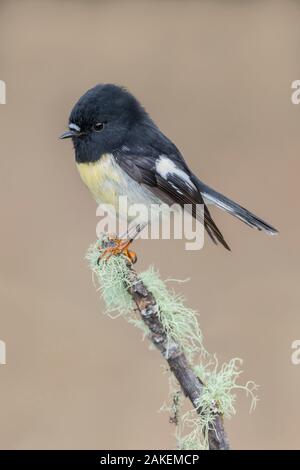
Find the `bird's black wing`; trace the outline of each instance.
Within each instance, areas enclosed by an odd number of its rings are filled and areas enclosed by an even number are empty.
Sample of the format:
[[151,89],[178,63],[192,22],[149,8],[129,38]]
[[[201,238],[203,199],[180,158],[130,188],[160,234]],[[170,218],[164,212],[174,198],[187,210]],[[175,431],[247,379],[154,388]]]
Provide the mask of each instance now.
[[[174,154],[162,155],[152,148],[143,147],[114,153],[117,162],[124,171],[138,183],[147,187],[163,201],[169,204],[176,203],[183,207],[190,204],[192,215],[204,224],[205,229],[210,237],[215,243],[220,242],[226,249],[230,249],[223,236],[213,220],[200,192],[190,177],[191,174],[179,152],[174,152]],[[174,167],[174,171],[159,171],[159,163],[161,158],[165,158],[170,165]],[[197,210],[197,204],[202,204],[204,207],[204,221],[202,211]]]

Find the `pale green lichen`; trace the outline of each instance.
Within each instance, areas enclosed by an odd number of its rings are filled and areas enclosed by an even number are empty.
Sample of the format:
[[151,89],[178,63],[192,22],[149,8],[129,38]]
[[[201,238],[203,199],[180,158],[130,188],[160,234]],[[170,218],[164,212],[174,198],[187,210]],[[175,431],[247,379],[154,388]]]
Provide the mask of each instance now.
[[[237,382],[242,372],[241,367],[242,361],[237,358],[233,359],[219,367],[216,356],[208,354],[203,345],[203,338],[197,319],[197,312],[185,306],[183,297],[175,293],[173,289],[168,289],[165,282],[161,280],[158,272],[151,266],[146,272],[140,273],[140,277],[146,286],[153,294],[158,305],[160,319],[170,339],[178,343],[186,355],[195,373],[204,385],[198,410],[193,409],[183,412],[181,393],[173,376],[170,379],[170,390],[171,404],[161,407],[170,413],[171,419],[176,425],[176,434],[178,448],[191,450],[208,448],[208,430],[214,426],[214,418],[216,413],[220,413],[228,419],[235,414],[236,391],[243,390],[251,397],[250,411],[255,407],[257,400],[256,393],[257,387],[254,382],[248,382],[244,385],[239,385]],[[102,243],[106,239],[103,237],[90,247],[86,255],[98,288],[106,306],[105,313],[114,318],[121,315],[130,323],[142,330],[144,337],[149,333],[145,323],[134,313],[134,306],[131,298],[127,291],[129,285],[128,269],[125,257],[121,256],[112,256],[108,259],[98,257],[103,253]]]
[[[243,390],[251,399],[250,411],[254,410],[258,399],[256,395],[257,386],[252,380],[241,386],[237,381],[242,372],[240,367],[242,363],[241,359],[235,358],[224,364],[219,368],[216,356],[206,355],[204,359],[200,357],[200,361],[194,368],[195,373],[205,385],[201,395],[201,400],[197,409],[193,409],[183,412],[181,407],[177,405],[178,424],[175,433],[179,449],[189,450],[208,449],[208,430],[213,428],[216,413],[220,413],[226,418],[231,418],[236,412],[235,405],[237,390]],[[174,414],[174,397],[177,397],[178,391],[178,387],[175,381],[171,379],[170,384],[170,394],[173,398],[170,405],[164,405],[163,409],[168,411],[172,417]],[[178,404],[178,397],[176,401]]]
[[184,297],[175,293],[176,291],[168,289],[164,281],[159,277],[159,273],[152,266],[148,270],[140,274],[140,277],[146,286],[153,294],[159,307],[159,311],[160,319],[168,335],[174,340],[180,344],[190,362],[192,362],[196,355],[206,353],[202,343],[202,334],[197,319],[198,313],[184,305]]
[[126,263],[126,259],[122,256],[111,256],[110,258],[100,257],[103,252],[102,244],[104,239],[102,239],[91,245],[86,255],[86,258],[93,273],[93,278],[97,280],[97,286],[106,307],[105,313],[112,317],[116,317],[120,315],[127,315],[131,314],[133,306],[131,298],[126,289],[126,285],[128,285],[128,269]]
[[237,381],[239,377],[243,372],[241,368],[242,360],[238,358],[232,358],[228,363],[223,363],[221,367],[218,366],[218,361],[215,355],[213,355],[207,364],[197,364],[194,368],[196,375],[201,378],[205,385],[201,398],[201,410],[207,410],[208,413],[212,403],[215,403],[217,410],[227,418],[229,418],[235,414],[236,391],[240,389],[244,390],[251,399],[250,411],[254,410],[257,402],[257,398],[255,392],[257,389],[257,385],[253,382],[249,381],[244,386],[238,385]]

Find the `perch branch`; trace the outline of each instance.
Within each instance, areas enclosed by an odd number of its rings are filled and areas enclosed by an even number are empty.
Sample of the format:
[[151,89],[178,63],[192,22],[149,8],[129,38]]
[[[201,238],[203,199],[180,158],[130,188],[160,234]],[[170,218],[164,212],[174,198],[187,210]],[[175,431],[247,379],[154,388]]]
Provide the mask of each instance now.
[[[167,361],[170,368],[180,385],[184,393],[190,400],[192,404],[199,414],[201,414],[201,397],[202,391],[205,386],[195,374],[189,364],[185,355],[182,351],[179,344],[169,338],[160,320],[158,313],[158,305],[153,295],[146,287],[133,268],[131,264],[128,264],[129,286],[127,289],[142,319],[147,326],[150,332],[149,337],[151,341]],[[215,411],[214,427],[208,430],[209,450],[225,450],[229,449],[229,443],[227,435],[224,428],[222,415]]]

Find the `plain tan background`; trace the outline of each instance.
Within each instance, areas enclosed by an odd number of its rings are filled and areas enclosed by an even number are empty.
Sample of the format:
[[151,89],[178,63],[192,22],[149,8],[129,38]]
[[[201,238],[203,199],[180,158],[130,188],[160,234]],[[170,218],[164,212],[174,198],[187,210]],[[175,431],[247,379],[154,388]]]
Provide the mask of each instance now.
[[4,449],[69,448],[159,448],[174,448],[173,430],[167,415],[157,412],[167,395],[167,377],[162,372],[162,360],[157,352],[150,352],[137,331],[121,319],[114,321],[102,315],[103,306],[92,284],[90,273],[83,258],[87,247],[95,238],[95,204],[77,174],[70,142],[58,141],[57,136],[65,129],[70,108],[85,90],[99,82],[111,82],[125,85],[141,100],[162,130],[176,142],[191,166],[203,180],[250,208],[280,229],[280,237],[271,238],[252,230],[225,214],[214,211],[215,218],[232,248],[231,254],[207,241],[204,250],[196,253],[184,251],[183,242],[138,242],[139,269],[154,263],[164,277],[191,278],[191,282],[179,287],[191,306],[198,309],[207,348],[224,361],[236,356],[244,359],[242,382],[253,378],[260,386],[258,408],[249,416],[249,401],[242,393],[238,395],[236,416],[226,424],[233,448],[300,448],[299,403],[300,367],[291,364],[291,342],[300,337],[299,306],[299,169],[299,128],[300,108],[291,103],[291,81],[300,78],[300,2],[289,0],[117,1],[0,0],[0,78],[7,83],[7,104],[0,106],[1,190],[0,338],[7,343],[7,365],[0,367],[0,447]]

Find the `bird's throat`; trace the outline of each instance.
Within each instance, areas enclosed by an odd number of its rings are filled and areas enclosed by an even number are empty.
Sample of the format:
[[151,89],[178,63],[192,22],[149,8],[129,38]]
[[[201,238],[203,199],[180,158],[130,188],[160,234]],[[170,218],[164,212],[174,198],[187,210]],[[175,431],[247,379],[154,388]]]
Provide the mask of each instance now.
[[82,179],[86,186],[87,186],[98,203],[102,202],[110,204],[114,204],[119,192],[118,190],[118,186],[123,183],[121,180],[122,176],[119,168],[114,159],[113,154],[103,154],[97,162],[81,163],[77,163],[77,168]]

